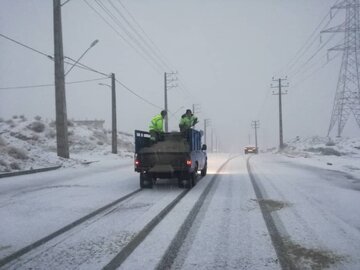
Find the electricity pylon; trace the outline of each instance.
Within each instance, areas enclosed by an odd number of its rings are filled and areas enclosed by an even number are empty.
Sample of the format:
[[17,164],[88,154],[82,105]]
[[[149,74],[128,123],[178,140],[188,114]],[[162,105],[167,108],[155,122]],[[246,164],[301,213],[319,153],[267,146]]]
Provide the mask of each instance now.
[[328,50],[331,51],[343,51],[342,61],[337,86],[330,123],[328,131],[328,137],[336,122],[337,124],[337,136],[340,137],[346,123],[351,113],[353,114],[358,125],[360,128],[360,82],[359,78],[360,60],[360,0],[343,0],[332,7],[331,9],[345,9],[346,13],[345,22],[340,25],[321,31],[321,33],[340,32],[345,32],[344,42]]

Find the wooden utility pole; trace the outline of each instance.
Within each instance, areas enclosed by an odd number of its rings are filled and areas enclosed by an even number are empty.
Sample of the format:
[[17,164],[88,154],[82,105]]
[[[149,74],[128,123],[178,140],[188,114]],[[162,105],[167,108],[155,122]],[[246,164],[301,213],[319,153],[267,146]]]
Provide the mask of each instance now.
[[69,158],[68,132],[66,102],[65,87],[64,64],[63,49],[62,34],[61,11],[61,4],[60,0],[53,0],[53,4],[54,38],[54,52],[55,74],[55,96],[56,118],[56,125],[57,147],[57,155],[64,158]]
[[287,80],[287,77],[285,77],[285,79],[280,78],[278,79],[274,79],[272,80],[278,82],[278,85],[276,86],[271,85],[271,88],[278,88],[278,92],[277,93],[273,92],[273,95],[278,95],[279,97],[279,148],[281,151],[284,147],[283,138],[283,133],[282,114],[282,95],[288,94],[287,93],[287,91],[283,92],[282,91],[282,87],[287,87],[289,86],[288,82],[286,85],[282,85],[282,81]]
[[112,153],[116,154],[117,152],[117,129],[116,110],[116,96],[115,79],[115,75],[113,72],[111,75],[111,82],[112,100]]

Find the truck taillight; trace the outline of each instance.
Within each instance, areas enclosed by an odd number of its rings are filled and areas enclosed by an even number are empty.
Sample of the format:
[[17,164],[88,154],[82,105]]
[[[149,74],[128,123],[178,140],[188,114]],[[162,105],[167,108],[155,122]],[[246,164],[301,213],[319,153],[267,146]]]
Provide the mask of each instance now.
[[140,165],[140,161],[136,159],[135,162],[135,166],[139,166]]
[[191,166],[192,165],[192,161],[190,160],[186,160],[186,165]]

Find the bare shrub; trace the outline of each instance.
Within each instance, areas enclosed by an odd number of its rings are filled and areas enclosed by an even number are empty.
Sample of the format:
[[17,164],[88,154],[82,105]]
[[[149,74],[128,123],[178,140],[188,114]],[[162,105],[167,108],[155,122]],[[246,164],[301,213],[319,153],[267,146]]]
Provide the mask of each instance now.
[[34,117],[35,120],[40,121],[41,120],[41,116],[38,116],[38,115]]
[[4,119],[2,118],[0,118],[0,123],[4,122]]
[[2,166],[7,167],[7,163],[3,160],[0,159],[0,166]]
[[20,133],[14,132],[10,132],[10,135],[18,139],[25,141],[31,140],[31,138],[26,136],[27,135],[24,135]]
[[326,147],[321,147],[315,148],[311,147],[307,149],[304,149],[305,151],[319,153],[322,155],[324,155],[329,156],[327,155],[341,156],[341,153],[338,151],[332,148]]
[[104,142],[100,141],[98,141],[97,144],[100,145],[104,145]]
[[11,118],[16,119],[19,117],[16,115],[15,115]]
[[103,131],[95,131],[93,132],[93,136],[100,141],[104,142],[102,143],[106,143],[108,142],[108,138],[105,130]]
[[9,125],[13,125],[14,123],[15,122],[11,119],[7,120],[4,122]]
[[330,142],[329,140],[326,144],[326,146],[335,146],[336,145],[335,142],[334,142],[330,140]]
[[73,127],[74,126],[74,122],[70,120],[68,120],[67,123],[69,127]]
[[0,146],[5,146],[6,144],[6,143],[5,139],[0,136]]
[[11,162],[10,164],[10,168],[14,170],[20,170],[21,169],[19,164],[15,162]]
[[45,136],[48,138],[55,138],[56,134],[55,130],[50,129],[50,131],[49,129]]
[[20,115],[20,119],[23,121],[26,121],[27,119],[24,115]]
[[3,172],[9,172],[10,170],[10,169],[7,163],[4,161],[0,159],[0,171]]
[[56,125],[56,121],[51,121],[49,124],[49,126],[54,128]]
[[40,133],[44,131],[45,130],[45,126],[42,122],[36,121],[34,122],[29,125],[28,124],[28,128],[36,132]]
[[28,159],[27,153],[23,150],[15,147],[9,147],[7,151],[10,156],[16,159],[24,160]]
[[38,135],[34,134],[33,135],[31,138],[31,140],[36,141],[38,141],[40,137]]

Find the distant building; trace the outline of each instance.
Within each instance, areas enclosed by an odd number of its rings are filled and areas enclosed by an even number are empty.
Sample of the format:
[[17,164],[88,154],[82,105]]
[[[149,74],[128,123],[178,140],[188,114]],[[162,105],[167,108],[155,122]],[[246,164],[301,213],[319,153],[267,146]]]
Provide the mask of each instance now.
[[104,126],[105,120],[74,120],[73,122],[77,124],[77,125],[81,125],[90,127],[99,128],[104,128]]

